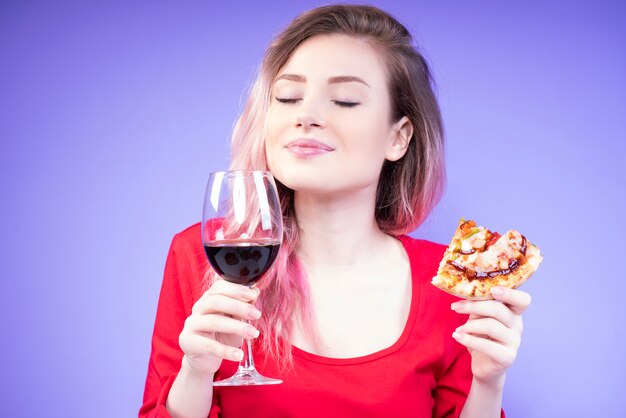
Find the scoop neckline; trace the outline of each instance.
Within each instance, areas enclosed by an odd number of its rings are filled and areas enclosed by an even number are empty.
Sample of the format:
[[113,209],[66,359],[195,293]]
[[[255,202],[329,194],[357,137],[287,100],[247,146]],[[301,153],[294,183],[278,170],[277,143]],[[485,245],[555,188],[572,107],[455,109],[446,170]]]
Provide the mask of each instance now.
[[402,332],[398,339],[390,346],[370,354],[356,357],[342,358],[327,357],[308,352],[293,345],[291,346],[292,354],[296,357],[321,364],[336,365],[352,365],[374,361],[392,354],[402,348],[408,340],[414,328],[420,305],[420,297],[419,274],[416,261],[409,251],[408,246],[414,241],[410,237],[404,235],[395,237],[401,242],[409,260],[411,279],[411,298],[409,314]]

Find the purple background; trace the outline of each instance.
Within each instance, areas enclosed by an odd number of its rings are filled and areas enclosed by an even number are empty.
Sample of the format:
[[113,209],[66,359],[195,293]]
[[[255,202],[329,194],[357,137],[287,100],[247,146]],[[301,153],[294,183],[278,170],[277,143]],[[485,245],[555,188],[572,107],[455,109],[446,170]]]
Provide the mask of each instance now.
[[[235,1],[212,7],[208,1],[123,1],[92,2],[1,0],[0,5],[0,187],[1,192],[0,415],[8,417],[134,417],[141,402],[157,298],[167,250],[173,234],[199,220],[203,188],[209,171],[227,167],[227,139],[247,86],[270,38],[297,13],[321,3],[313,1],[258,4]],[[504,402],[509,417],[619,417],[625,391],[624,262],[626,87],[626,13],[622,1],[560,1],[511,4],[499,1],[375,3],[400,17],[422,44],[434,70],[447,129],[449,182],[445,198],[416,236],[447,243],[459,217],[465,216],[498,230],[519,229],[542,248],[546,261],[524,288],[533,295],[533,304],[525,316],[524,340],[516,363],[509,372]]]

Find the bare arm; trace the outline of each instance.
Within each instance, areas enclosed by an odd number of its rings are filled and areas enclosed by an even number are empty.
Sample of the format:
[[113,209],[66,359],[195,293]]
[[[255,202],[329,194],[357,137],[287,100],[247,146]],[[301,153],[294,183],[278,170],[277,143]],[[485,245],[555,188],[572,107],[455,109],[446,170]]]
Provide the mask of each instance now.
[[212,402],[213,386],[212,388],[213,376],[205,376],[197,373],[187,365],[186,357],[184,357],[182,363],[181,369],[172,386],[166,403],[166,407],[172,418],[190,418],[197,417],[206,418],[209,414]]
[[467,399],[461,414],[459,418],[499,418],[501,415],[501,409],[504,381],[502,377],[502,383],[494,387],[485,385],[474,379]]

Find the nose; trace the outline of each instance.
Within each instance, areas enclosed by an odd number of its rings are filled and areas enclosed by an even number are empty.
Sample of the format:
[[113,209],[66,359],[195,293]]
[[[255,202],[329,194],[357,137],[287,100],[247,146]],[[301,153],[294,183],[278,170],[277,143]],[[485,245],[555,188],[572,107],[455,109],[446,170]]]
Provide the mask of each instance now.
[[306,129],[315,128],[326,128],[326,123],[325,118],[321,115],[319,110],[310,102],[303,102],[296,117],[296,127]]

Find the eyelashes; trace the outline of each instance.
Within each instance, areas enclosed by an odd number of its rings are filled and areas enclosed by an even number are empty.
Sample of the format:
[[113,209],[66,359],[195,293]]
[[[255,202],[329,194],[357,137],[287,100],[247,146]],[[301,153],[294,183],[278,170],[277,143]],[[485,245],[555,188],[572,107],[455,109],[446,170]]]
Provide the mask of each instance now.
[[357,102],[344,101],[334,100],[333,102],[340,107],[351,108],[356,106],[360,104]]
[[284,104],[293,104],[302,99],[288,98],[283,98],[275,97],[276,101],[277,101]]
[[[333,103],[340,107],[349,108],[355,107],[359,105],[361,103],[356,102],[339,100],[332,100]],[[294,104],[303,99],[297,98],[285,98],[275,97],[275,100],[280,103],[285,104]]]

